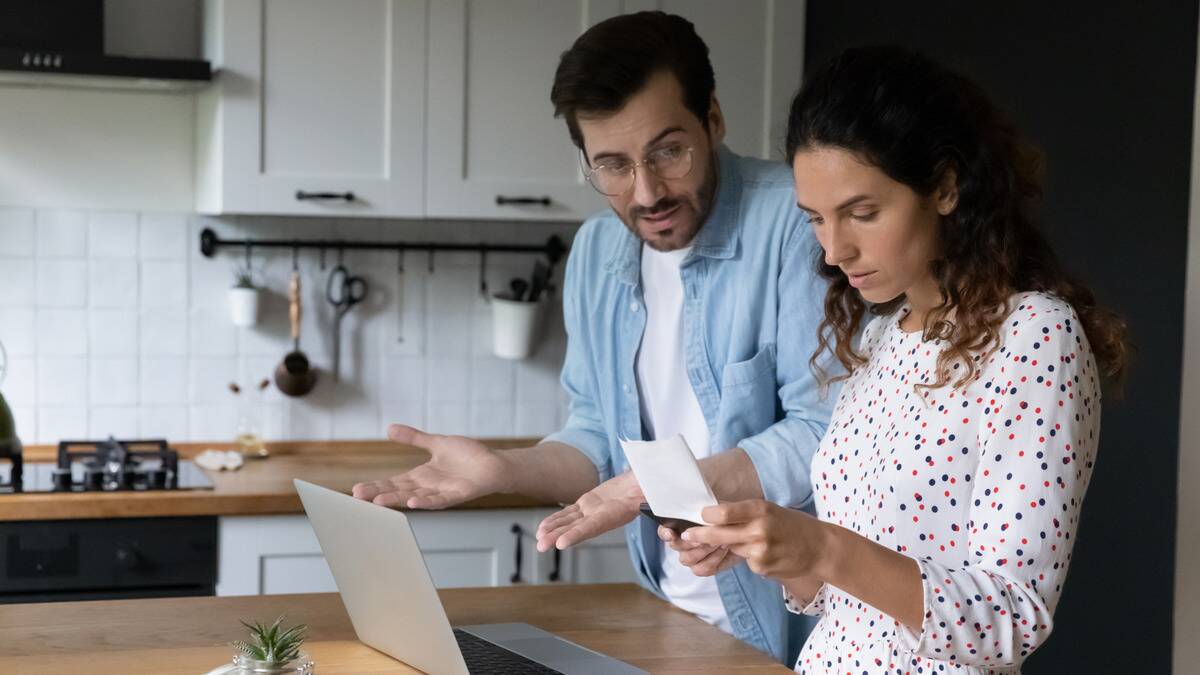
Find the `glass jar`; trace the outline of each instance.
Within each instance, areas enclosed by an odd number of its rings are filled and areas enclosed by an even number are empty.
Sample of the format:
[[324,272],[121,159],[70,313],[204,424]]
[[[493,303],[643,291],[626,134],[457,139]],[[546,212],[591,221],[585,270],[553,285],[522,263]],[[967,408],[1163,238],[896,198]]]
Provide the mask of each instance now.
[[304,651],[300,651],[298,656],[295,660],[283,665],[273,664],[269,662],[256,660],[244,654],[239,653],[234,655],[233,660],[234,669],[227,672],[231,675],[272,675],[289,674],[312,675],[315,665]]

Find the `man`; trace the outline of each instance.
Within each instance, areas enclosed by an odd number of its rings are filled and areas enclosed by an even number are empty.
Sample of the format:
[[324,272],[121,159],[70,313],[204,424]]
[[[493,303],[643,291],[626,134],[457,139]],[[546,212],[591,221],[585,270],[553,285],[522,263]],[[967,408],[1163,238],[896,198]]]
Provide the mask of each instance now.
[[[537,530],[538,549],[565,548],[624,524],[638,578],[647,588],[781,660],[799,649],[794,630],[789,651],[788,622],[779,587],[729,559],[725,550],[694,547],[679,554],[662,544],[653,522],[637,516],[642,493],[626,462],[617,439],[661,439],[682,433],[719,500],[762,498],[797,508],[810,501],[809,461],[828,423],[830,397],[821,398],[809,364],[823,310],[824,286],[814,274],[815,240],[796,204],[792,176],[784,165],[738,157],[720,144],[726,132],[706,47],[687,20],[656,11],[616,17],[587,30],[562,57],[550,97],[582,154],[589,183],[608,198],[611,209],[585,221],[574,241],[564,284],[564,318],[569,340],[561,381],[572,399],[566,427],[532,448],[497,452],[467,438],[432,435],[394,424],[390,438],[429,449],[431,461],[405,474],[355,486],[354,496],[390,506],[438,509],[493,492],[520,493],[572,504],[546,519]],[[726,569],[713,577],[698,577],[680,562],[680,554]]]

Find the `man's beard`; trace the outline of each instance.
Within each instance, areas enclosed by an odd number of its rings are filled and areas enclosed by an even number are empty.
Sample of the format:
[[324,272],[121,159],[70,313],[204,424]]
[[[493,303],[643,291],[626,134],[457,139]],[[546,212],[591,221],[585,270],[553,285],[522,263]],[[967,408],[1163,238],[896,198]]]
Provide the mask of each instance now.
[[[621,220],[636,237],[655,250],[662,251],[678,250],[689,245],[711,213],[717,188],[719,169],[715,152],[707,166],[707,174],[696,194],[663,198],[651,206],[645,207],[637,205],[631,206]],[[677,207],[681,208],[677,216],[681,222],[659,236],[666,234],[666,238],[649,239],[643,236],[637,226],[639,218],[668,212]]]

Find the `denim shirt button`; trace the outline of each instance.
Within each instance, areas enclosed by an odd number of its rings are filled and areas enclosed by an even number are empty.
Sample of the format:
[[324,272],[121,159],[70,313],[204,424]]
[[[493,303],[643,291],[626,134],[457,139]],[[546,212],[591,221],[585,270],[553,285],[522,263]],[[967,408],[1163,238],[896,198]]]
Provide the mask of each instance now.
[[636,302],[631,302],[630,305],[630,311],[635,313],[639,311],[639,304]]

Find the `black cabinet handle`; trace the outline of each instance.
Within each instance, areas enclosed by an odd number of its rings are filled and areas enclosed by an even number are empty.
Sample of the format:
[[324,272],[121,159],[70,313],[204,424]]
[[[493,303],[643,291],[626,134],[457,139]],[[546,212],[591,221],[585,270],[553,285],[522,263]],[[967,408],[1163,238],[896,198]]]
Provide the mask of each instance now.
[[342,200],[349,202],[356,200],[353,192],[348,191],[344,193],[328,192],[309,192],[302,190],[297,190],[295,197],[299,201],[316,200]]
[[540,205],[546,207],[551,206],[553,200],[548,196],[539,197],[523,196],[519,196],[513,197],[501,195],[496,195],[495,204],[502,206],[509,205]]
[[549,581],[556,582],[560,580],[561,576],[561,565],[562,551],[556,547],[553,554],[554,562],[554,566],[548,577]]
[[522,556],[522,539],[523,529],[519,524],[514,523],[510,530],[515,536],[514,561],[514,571],[510,578],[510,582],[515,584],[522,582],[521,576]]

